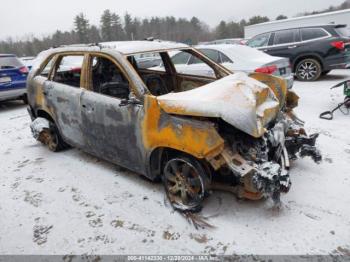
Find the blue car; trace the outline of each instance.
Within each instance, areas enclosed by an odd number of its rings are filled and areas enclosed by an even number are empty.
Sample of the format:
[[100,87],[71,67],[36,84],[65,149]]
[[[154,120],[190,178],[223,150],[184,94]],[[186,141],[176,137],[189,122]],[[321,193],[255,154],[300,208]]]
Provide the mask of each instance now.
[[22,62],[14,55],[8,54],[0,54],[0,101],[22,99],[25,103],[27,102],[26,89],[26,81],[28,73],[28,68],[24,66]]

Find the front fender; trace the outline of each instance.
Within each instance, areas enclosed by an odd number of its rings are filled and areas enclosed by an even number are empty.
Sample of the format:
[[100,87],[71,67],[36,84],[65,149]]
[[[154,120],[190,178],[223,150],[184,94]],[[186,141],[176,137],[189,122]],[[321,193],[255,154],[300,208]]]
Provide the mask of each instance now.
[[280,108],[282,108],[286,101],[287,93],[288,89],[288,85],[286,80],[280,77],[275,76],[261,73],[253,73],[249,75],[249,76],[265,84],[270,87],[279,101],[280,105]]
[[213,123],[206,121],[202,121],[187,117],[170,115],[162,111],[155,96],[145,95],[145,116],[142,125],[142,139],[144,146],[149,152],[154,150],[156,148],[163,147],[175,149],[189,154],[201,159],[212,157],[220,153],[224,148],[224,141],[218,133]]

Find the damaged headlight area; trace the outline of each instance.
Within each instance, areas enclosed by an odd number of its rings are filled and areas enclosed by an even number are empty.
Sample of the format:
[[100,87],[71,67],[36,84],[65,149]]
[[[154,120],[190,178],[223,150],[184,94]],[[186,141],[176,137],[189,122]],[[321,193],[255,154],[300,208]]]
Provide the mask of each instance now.
[[274,122],[269,125],[265,134],[260,138],[254,138],[246,134],[223,122],[218,123],[219,132],[226,141],[226,146],[223,152],[218,156],[208,160],[213,167],[226,182],[231,181],[230,186],[219,186],[222,191],[226,189],[234,193],[240,198],[256,200],[266,197],[270,197],[277,203],[279,202],[281,193],[287,193],[291,186],[291,182],[289,173],[290,161],[300,157],[310,156],[317,163],[321,162],[322,157],[315,145],[318,134],[308,136],[303,127],[303,122],[296,118],[294,115],[281,112]]

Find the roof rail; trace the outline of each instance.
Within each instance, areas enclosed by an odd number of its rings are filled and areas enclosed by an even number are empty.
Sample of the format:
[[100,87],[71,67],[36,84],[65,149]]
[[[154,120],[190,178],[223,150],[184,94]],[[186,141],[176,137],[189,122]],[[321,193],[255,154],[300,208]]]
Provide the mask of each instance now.
[[65,45],[53,46],[52,48],[70,47],[91,47],[96,46],[101,48],[101,45],[98,43],[89,43],[87,44],[77,44]]

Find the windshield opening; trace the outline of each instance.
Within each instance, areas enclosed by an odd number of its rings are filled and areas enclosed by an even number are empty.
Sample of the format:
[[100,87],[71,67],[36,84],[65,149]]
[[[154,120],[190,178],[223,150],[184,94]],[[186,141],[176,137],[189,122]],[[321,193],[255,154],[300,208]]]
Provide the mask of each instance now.
[[[166,51],[131,55],[127,57],[129,62],[137,72],[152,95],[158,96],[167,94],[173,92],[181,92],[200,87],[230,74],[224,70],[220,65],[213,62],[207,57],[204,54],[198,53],[191,49],[182,49],[184,50],[172,51]],[[190,63],[190,58],[194,59],[199,63]]]

